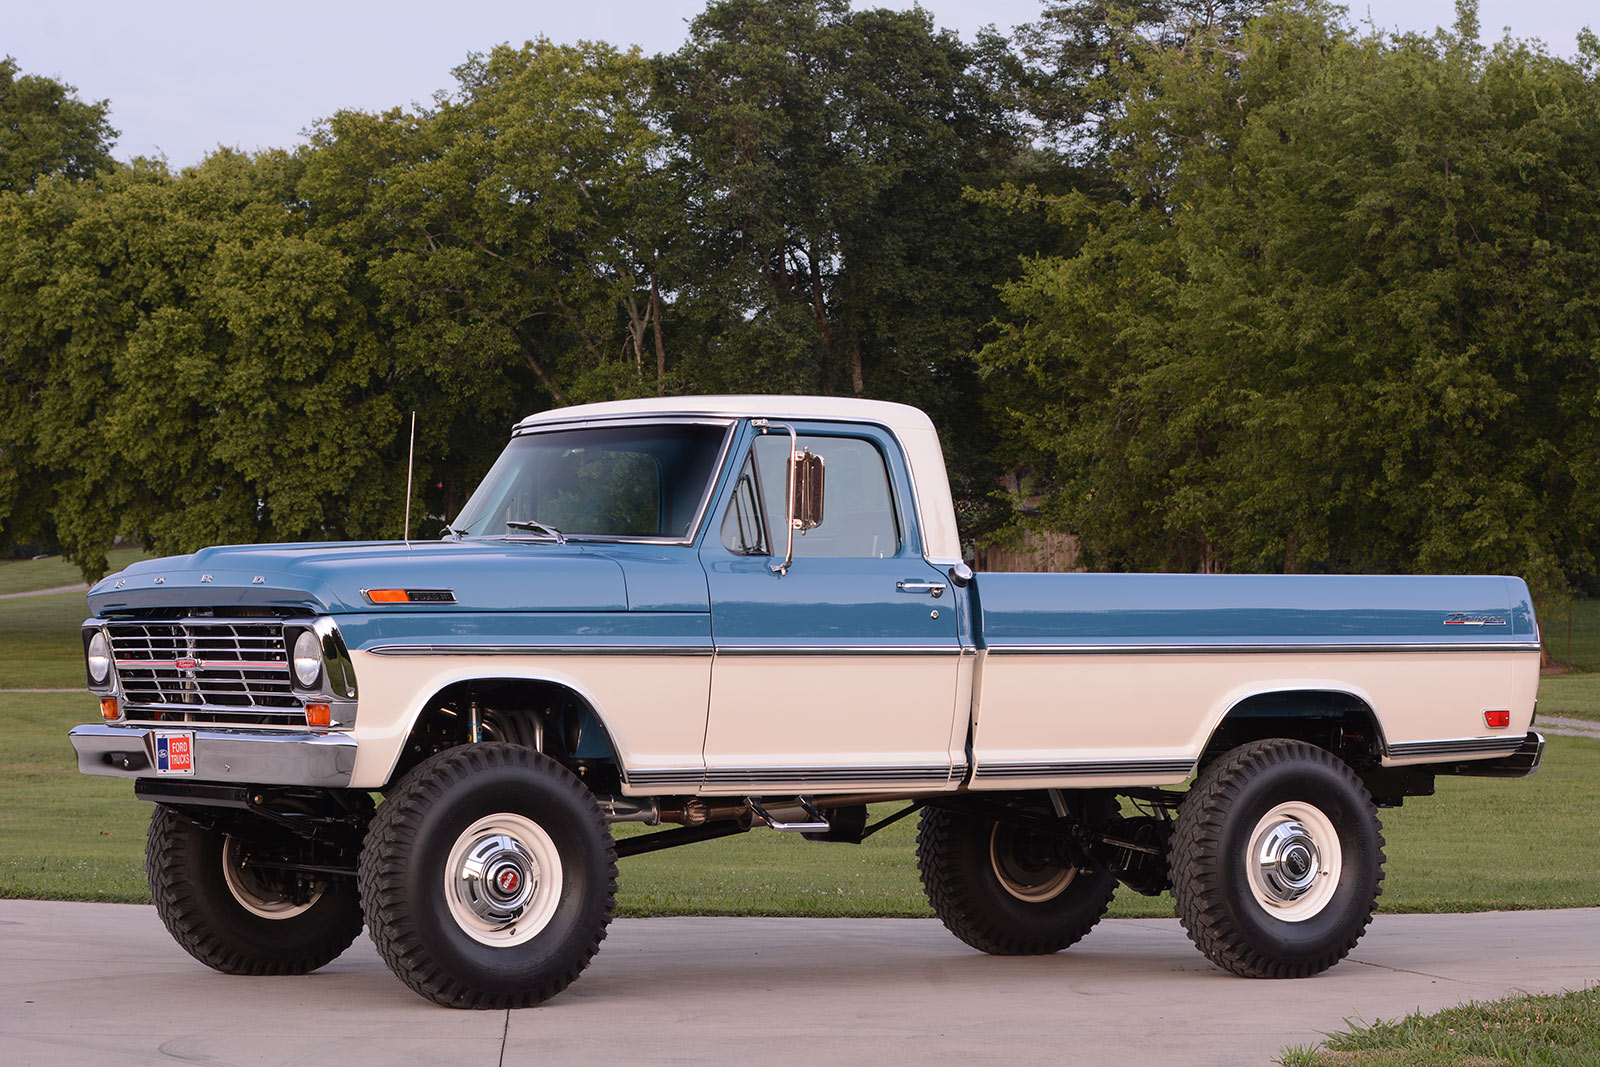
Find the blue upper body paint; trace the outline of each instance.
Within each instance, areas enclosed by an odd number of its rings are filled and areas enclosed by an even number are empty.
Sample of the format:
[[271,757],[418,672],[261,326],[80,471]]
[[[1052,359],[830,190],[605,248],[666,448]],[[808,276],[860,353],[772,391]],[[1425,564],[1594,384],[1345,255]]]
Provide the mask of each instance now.
[[1518,578],[1497,576],[1239,575],[1144,574],[983,574],[976,579],[981,598],[981,634],[986,647],[1177,645],[1275,644],[1316,646],[1345,643],[1390,645],[1531,643],[1538,639],[1528,587]]

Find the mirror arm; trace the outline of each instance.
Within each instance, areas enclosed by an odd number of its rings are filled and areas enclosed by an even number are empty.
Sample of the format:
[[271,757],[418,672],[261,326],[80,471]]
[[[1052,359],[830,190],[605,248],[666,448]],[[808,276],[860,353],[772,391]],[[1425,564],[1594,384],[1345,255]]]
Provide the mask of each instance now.
[[752,420],[752,426],[763,434],[773,429],[787,430],[790,440],[790,452],[786,467],[786,549],[784,561],[781,565],[769,565],[772,572],[782,576],[793,563],[793,545],[795,520],[794,511],[794,491],[795,467],[794,458],[798,448],[798,437],[794,427],[786,424],[772,423],[765,419]]

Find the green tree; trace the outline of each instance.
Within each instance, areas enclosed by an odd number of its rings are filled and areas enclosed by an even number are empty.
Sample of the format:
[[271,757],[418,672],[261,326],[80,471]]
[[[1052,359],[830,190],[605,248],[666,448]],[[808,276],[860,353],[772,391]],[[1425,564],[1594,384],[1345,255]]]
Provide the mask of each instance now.
[[998,309],[996,286],[1015,271],[1019,256],[1053,244],[1055,225],[1039,216],[1010,215],[964,196],[965,189],[1027,179],[1039,159],[1005,100],[994,39],[969,47],[922,11],[852,10],[845,0],[720,0],[695,19],[683,49],[659,59],[658,100],[672,139],[671,178],[683,205],[682,232],[664,275],[675,298],[670,339],[681,363],[680,381],[707,391],[814,392],[862,395],[913,403],[929,409],[949,443],[958,492],[969,504],[987,497],[1003,459],[984,445],[992,436],[969,354]]
[[136,535],[170,553],[222,542],[344,537],[375,532],[399,513],[400,483],[384,476],[383,452],[399,419],[383,389],[386,359],[349,291],[350,264],[339,252],[308,240],[291,198],[300,162],[279,152],[253,158],[221,151],[176,179],[160,164],[142,163],[110,172],[99,186],[49,178],[26,197],[0,196],[0,355],[14,384],[2,399],[10,413],[31,412],[23,433],[30,507],[47,510],[65,550],[92,579],[105,570],[104,551],[116,534]]
[[473,57],[456,71],[458,89],[418,112],[339,112],[317,130],[299,189],[316,239],[338,249],[354,263],[353,291],[370,311],[394,362],[394,393],[403,410],[419,410],[418,470],[431,513],[450,515],[498,451],[511,421],[552,404],[663,392],[668,380],[661,325],[665,304],[656,275],[668,202],[659,186],[658,137],[648,118],[649,68],[643,57],[602,44],[555,45],[543,39]]
[[41,176],[58,174],[79,180],[114,166],[108,150],[119,134],[108,122],[109,101],[85,102],[78,99],[74,87],[40,75],[21,75],[13,57],[0,58],[0,192],[31,190]]
[[[0,215],[11,197],[32,191],[39,181],[55,176],[71,180],[83,180],[113,167],[108,147],[118,134],[107,122],[107,102],[88,103],[78,100],[72,87],[39,75],[21,75],[13,58],[0,58]],[[47,496],[36,488],[41,479],[35,467],[29,434],[35,421],[34,394],[37,384],[15,352],[15,346],[0,342],[0,546],[51,544],[55,537]],[[0,335],[22,327],[0,311]]]
[[1594,572],[1600,513],[1595,493],[1600,388],[1600,309],[1591,280],[1600,268],[1600,94],[1592,69],[1513,40],[1481,50],[1470,4],[1452,33],[1357,37],[1320,9],[1276,10],[1231,39],[1207,31],[1140,56],[1149,83],[1129,96],[1113,161],[1124,195],[1110,205],[1074,195],[1053,206],[1088,235],[1078,255],[1035,260],[1006,293],[1013,326],[979,358],[993,376],[1038,390],[1043,403],[1014,413],[1034,456],[1053,522],[1078,533],[1093,564],[1142,569],[1525,572],[1543,589]]
[[1235,38],[1244,24],[1266,7],[1264,0],[1046,0],[1037,20],[1015,28],[1012,84],[1019,104],[1036,120],[1045,139],[1071,158],[1087,164],[1105,164],[1120,138],[1133,130],[1118,123],[1139,92],[1149,87],[1147,60],[1206,36]]

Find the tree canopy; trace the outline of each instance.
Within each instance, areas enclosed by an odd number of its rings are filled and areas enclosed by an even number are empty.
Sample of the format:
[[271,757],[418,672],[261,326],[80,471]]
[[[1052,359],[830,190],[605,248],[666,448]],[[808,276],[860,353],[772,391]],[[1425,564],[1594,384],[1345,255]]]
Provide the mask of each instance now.
[[1183,40],[1123,42],[1140,56],[1137,86],[1109,131],[1107,160],[1120,194],[1102,202],[1080,195],[1050,200],[1049,209],[1084,235],[1074,255],[1033,259],[1006,289],[1010,327],[977,357],[993,376],[1012,379],[1012,412],[1054,521],[1075,532],[1095,565],[1148,569],[1526,571],[1548,588],[1594,569],[1600,330],[1595,279],[1600,263],[1600,89],[1592,71],[1515,40],[1482,50],[1470,19],[1430,37],[1358,38],[1315,9],[1271,11],[1230,36],[1201,25]]
[[0,57],[0,191],[30,191],[41,177],[58,174],[81,180],[114,165],[108,149],[119,133],[108,124],[109,101],[85,102],[78,99],[73,87],[40,75],[22,75],[13,57]]
[[1571,59],[1516,39],[1479,46],[1474,6],[1462,3],[1456,26],[1423,36],[1356,31],[1324,3],[1049,0],[1031,24],[964,42],[921,10],[854,9],[845,0],[712,0],[676,52],[653,58],[600,43],[499,45],[467,58],[429,106],[332,113],[296,151],[218,152],[191,169],[110,159],[110,105],[0,62],[0,545],[58,545],[94,577],[117,534],[172,552],[220,541],[396,536],[403,507],[406,413],[419,411],[417,513],[452,517],[518,417],[556,404],[677,392],[808,391],[894,399],[926,407],[942,429],[967,539],[1029,525],[1071,532],[1091,565],[1121,569],[1313,571],[1511,571],[1556,591],[1600,573],[1600,44],[1588,33]]

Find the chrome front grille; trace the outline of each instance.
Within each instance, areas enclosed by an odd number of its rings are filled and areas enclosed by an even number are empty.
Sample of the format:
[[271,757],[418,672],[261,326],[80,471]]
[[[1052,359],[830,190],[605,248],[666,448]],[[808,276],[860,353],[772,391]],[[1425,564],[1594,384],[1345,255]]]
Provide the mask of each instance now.
[[189,722],[225,725],[306,725],[302,701],[292,694],[286,641],[281,620],[193,618],[189,619],[109,623],[106,627],[128,718],[134,721]]

